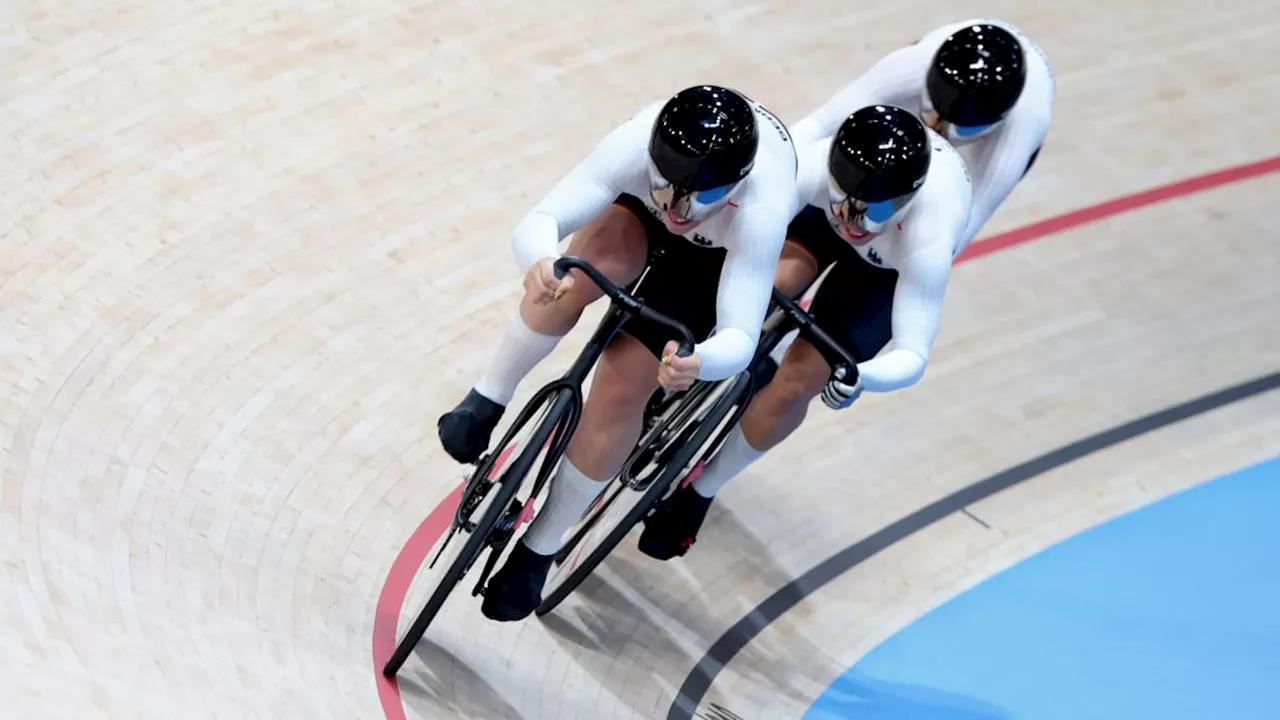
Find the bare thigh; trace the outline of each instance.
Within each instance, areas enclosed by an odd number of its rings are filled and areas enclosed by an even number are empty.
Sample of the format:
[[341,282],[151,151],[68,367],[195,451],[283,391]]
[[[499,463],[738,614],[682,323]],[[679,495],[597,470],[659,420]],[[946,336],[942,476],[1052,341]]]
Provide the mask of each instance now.
[[658,361],[641,342],[624,333],[618,333],[612,340],[597,365],[581,419],[567,450],[568,458],[587,476],[597,480],[606,479],[615,475],[640,436],[644,407],[657,386]]
[[803,338],[798,338],[787,352],[772,381],[755,396],[740,422],[745,437],[750,445],[757,450],[768,450],[783,440],[798,428],[805,418],[809,402],[823,389],[830,375],[830,367],[819,351]]
[[[627,285],[636,279],[644,269],[647,260],[648,242],[644,226],[630,210],[612,204],[594,220],[574,234],[567,249],[566,255],[579,257],[592,265],[616,285]],[[521,316],[532,330],[551,335],[563,335],[573,327],[584,308],[601,297],[602,292],[591,280],[578,270],[572,270],[573,287],[555,302],[539,305],[526,296],[521,304]]]

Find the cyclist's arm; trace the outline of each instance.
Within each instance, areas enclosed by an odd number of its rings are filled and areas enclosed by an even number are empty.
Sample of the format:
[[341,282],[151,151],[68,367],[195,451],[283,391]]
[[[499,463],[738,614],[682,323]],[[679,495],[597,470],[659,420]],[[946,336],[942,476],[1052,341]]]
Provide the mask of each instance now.
[[543,257],[559,257],[558,244],[563,238],[584,226],[607,208],[625,188],[627,176],[644,167],[649,113],[641,112],[608,134],[590,154],[557,183],[549,193],[518,224],[513,234],[512,245],[518,266],[524,271]]
[[743,209],[735,220],[735,241],[729,245],[720,276],[717,295],[717,329],[707,340],[694,347],[702,362],[699,379],[712,381],[727,378],[745,369],[753,356],[770,299],[789,214],[784,208],[757,203],[749,210]]
[[964,242],[957,252],[973,240],[981,229],[1026,173],[1030,159],[1043,142],[1047,134],[1050,119],[1043,103],[1037,102],[1015,108],[1015,114],[1006,119],[1005,124],[987,146],[981,149],[979,156],[971,169],[973,174],[973,200],[969,221],[964,233]]
[[930,249],[916,253],[904,262],[895,289],[891,322],[893,339],[888,352],[859,364],[858,369],[864,389],[871,392],[888,392],[912,386],[922,377],[938,327],[943,300],[948,282],[951,256],[946,247],[940,244]]
[[884,57],[862,75],[834,95],[819,107],[792,127],[792,134],[798,146],[834,135],[843,121],[852,113],[864,107],[875,104],[890,104],[909,107],[918,100],[931,59],[934,46],[921,42],[895,51]]
[[970,198],[968,182],[956,156],[945,176],[946,165],[939,163],[938,176],[925,186],[929,194],[916,199],[923,204],[906,223],[901,240],[908,252],[906,258],[896,264],[899,274],[895,288],[891,319],[892,340],[888,352],[859,364],[858,369],[864,389],[871,392],[887,392],[912,386],[922,378],[937,333],[953,257],[953,250],[967,222]]

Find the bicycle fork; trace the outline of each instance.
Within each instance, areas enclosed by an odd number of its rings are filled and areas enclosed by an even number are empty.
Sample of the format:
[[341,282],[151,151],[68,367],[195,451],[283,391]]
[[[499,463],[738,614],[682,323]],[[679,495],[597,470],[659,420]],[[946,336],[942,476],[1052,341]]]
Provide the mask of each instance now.
[[474,588],[471,593],[472,596],[480,596],[484,594],[487,582],[497,563],[518,527],[530,517],[533,505],[531,496],[527,505],[520,500],[513,498],[505,513],[491,533],[486,543],[489,551]]
[[489,552],[471,594],[476,597],[484,595],[488,580],[511,539],[519,529],[534,518],[534,500],[548,481],[552,470],[563,455],[569,440],[581,416],[583,402],[579,389],[566,385],[567,396],[559,396],[552,405],[553,410],[559,407],[561,402],[569,402],[568,406],[545,445],[547,452],[539,468],[538,475],[526,500],[513,497],[503,515],[489,535],[485,544]]

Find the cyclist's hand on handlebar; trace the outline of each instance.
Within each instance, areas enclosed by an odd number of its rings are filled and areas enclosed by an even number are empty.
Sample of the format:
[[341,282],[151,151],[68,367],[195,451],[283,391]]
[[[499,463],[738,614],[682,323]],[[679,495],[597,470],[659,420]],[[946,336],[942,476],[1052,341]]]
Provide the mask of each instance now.
[[567,292],[573,287],[574,281],[572,275],[567,272],[563,278],[556,279],[554,264],[557,258],[549,256],[541,259],[531,266],[526,273],[523,284],[526,292],[536,305],[544,305],[557,299]]
[[863,389],[862,381],[860,377],[852,384],[847,384],[833,376],[828,382],[823,391],[822,396],[823,401],[830,409],[837,410],[847,408],[859,397]]
[[667,390],[676,391],[685,390],[692,386],[700,371],[702,363],[700,358],[696,353],[685,357],[675,355],[679,344],[675,341],[669,341],[664,349],[658,379],[660,386]]

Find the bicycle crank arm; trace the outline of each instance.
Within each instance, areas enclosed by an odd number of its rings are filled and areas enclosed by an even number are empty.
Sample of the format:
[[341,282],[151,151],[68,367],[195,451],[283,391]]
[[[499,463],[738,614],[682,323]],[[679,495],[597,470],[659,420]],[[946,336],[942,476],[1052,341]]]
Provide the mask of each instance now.
[[489,554],[486,559],[476,583],[471,593],[472,597],[484,595],[488,579],[495,567],[503,549],[502,547],[492,546],[489,550]]

